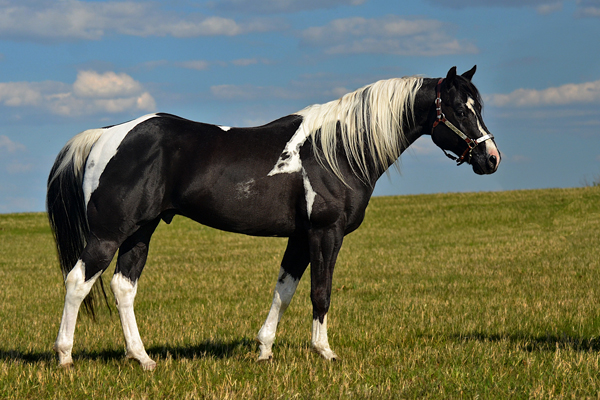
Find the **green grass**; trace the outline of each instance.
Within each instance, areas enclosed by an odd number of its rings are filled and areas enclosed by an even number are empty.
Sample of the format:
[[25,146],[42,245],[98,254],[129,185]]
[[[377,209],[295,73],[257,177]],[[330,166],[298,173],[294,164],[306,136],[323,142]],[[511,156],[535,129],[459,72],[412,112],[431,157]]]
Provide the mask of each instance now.
[[140,332],[150,355],[159,363],[155,372],[143,372],[137,363],[123,359],[124,343],[116,310],[101,312],[96,322],[81,316],[75,336],[74,369],[61,370],[51,349],[60,321],[64,291],[48,225],[43,214],[0,215],[0,398],[180,398],[284,399],[293,398],[600,398],[600,186],[576,189],[407,196],[372,199],[363,227],[347,237],[337,262],[329,321],[330,344],[342,360],[331,364],[309,351],[311,318],[309,274],[303,280],[280,326],[271,363],[256,363],[258,352],[254,339],[268,311],[286,240],[248,237],[216,231],[177,217],[169,227],[162,223],[153,238],[148,264],[140,281],[136,305]]

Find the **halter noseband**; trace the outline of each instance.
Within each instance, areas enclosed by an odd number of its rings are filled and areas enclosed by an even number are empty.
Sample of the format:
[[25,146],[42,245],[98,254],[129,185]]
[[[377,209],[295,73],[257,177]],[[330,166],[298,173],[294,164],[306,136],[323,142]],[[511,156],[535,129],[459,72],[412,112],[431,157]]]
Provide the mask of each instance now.
[[444,79],[445,78],[440,78],[436,88],[437,96],[435,102],[437,115],[437,119],[434,121],[432,129],[432,135],[435,127],[441,123],[445,124],[450,129],[466,142],[468,147],[460,157],[456,157],[446,152],[446,150],[442,149],[445,155],[451,159],[456,161],[458,166],[465,162],[470,163],[472,156],[472,151],[481,143],[494,137],[491,133],[472,140],[447,119],[442,111],[441,106],[442,101],[441,96],[441,85]]

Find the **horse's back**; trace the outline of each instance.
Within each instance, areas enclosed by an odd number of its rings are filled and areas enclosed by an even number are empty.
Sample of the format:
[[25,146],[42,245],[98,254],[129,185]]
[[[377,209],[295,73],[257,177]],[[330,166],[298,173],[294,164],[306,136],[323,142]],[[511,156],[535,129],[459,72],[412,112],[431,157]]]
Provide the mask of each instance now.
[[87,205],[90,222],[110,226],[126,223],[128,231],[143,223],[155,219],[164,213],[185,215],[201,223],[221,229],[250,234],[290,236],[296,228],[298,197],[302,197],[302,177],[298,174],[280,174],[269,176],[283,149],[300,124],[298,116],[286,117],[260,128],[228,128],[196,122],[165,114],[155,114],[128,123],[107,128],[105,141],[111,145],[100,146],[91,153],[86,166]]

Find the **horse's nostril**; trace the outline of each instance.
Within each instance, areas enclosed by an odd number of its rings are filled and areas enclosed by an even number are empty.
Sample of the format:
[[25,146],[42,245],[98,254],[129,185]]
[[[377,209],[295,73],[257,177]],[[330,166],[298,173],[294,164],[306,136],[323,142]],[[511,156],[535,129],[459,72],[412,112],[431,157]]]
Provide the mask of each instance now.
[[489,162],[493,168],[494,167],[497,165],[497,157],[495,155],[491,155],[489,158]]

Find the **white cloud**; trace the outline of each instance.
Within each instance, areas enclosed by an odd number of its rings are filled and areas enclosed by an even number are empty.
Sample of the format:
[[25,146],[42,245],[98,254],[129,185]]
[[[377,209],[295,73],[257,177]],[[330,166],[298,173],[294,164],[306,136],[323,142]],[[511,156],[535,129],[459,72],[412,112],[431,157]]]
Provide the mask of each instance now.
[[545,15],[562,10],[563,8],[563,3],[561,2],[555,2],[557,3],[552,3],[544,4],[537,6],[536,9],[539,14]]
[[211,61],[203,60],[191,60],[176,62],[172,62],[165,60],[152,61],[141,64],[142,67],[152,69],[162,67],[173,67],[189,69],[199,71],[204,71],[210,69],[212,66],[227,67],[231,65],[239,67],[245,67],[253,65],[261,64],[265,65],[274,63],[271,60],[262,58],[244,58],[242,59],[236,59],[228,61],[216,60]]
[[446,7],[453,8],[482,7],[537,7],[542,7],[551,4],[556,4],[557,0],[427,0],[431,3]]
[[490,104],[501,107],[508,107],[562,105],[577,103],[592,102],[596,102],[600,101],[600,80],[598,81],[575,84],[567,84],[557,87],[553,87],[542,90],[528,89],[520,88],[508,94],[494,94],[486,98]]
[[5,135],[0,135],[0,151],[5,151],[9,153],[14,153],[18,151],[24,151],[26,147],[22,144],[13,141]]
[[578,9],[577,10],[576,15],[580,17],[589,17],[600,18],[600,0],[578,0],[577,5]]
[[20,174],[30,172],[34,169],[34,165],[30,163],[24,164],[25,163],[15,162],[11,164],[10,164],[6,167],[6,171],[11,174]]
[[215,85],[210,88],[211,92],[216,98],[226,100],[238,100],[243,101],[261,99],[295,99],[302,98],[303,94],[299,92],[285,88],[274,86],[239,85],[226,84],[222,85]]
[[208,61],[200,60],[189,60],[191,61],[180,62],[182,63],[177,63],[178,66],[188,69],[199,70],[205,70],[209,68],[210,64]]
[[254,65],[259,63],[259,60],[256,58],[248,58],[244,59],[237,59],[232,61],[231,63],[236,66],[245,66]]
[[[493,7],[516,8],[522,8],[527,7],[535,9],[540,14],[545,15],[562,10],[565,3],[571,3],[571,1],[543,0],[426,0],[429,2],[439,6],[458,9],[474,7]],[[600,18],[600,0],[576,0],[576,7],[575,16],[580,17],[591,17]]]
[[102,98],[125,97],[134,95],[142,91],[142,85],[130,76],[124,73],[107,72],[103,74],[98,73],[94,71],[80,71],[73,86],[73,92],[77,97],[88,98]]
[[198,14],[169,11],[160,9],[155,2],[112,1],[100,2],[87,2],[76,0],[44,1],[9,0],[0,3],[0,38],[22,40],[47,41],[76,40],[97,40],[108,34],[119,34],[146,37],[155,36],[191,37],[224,35],[231,36],[257,31],[261,32],[275,29],[277,25],[264,21],[237,22],[232,19],[215,16],[206,16]]
[[246,84],[240,85],[229,84],[215,85],[210,88],[211,93],[215,98],[225,100],[253,100],[262,99],[271,100],[275,99],[294,100],[302,100],[302,102],[295,102],[301,107],[314,103],[323,103],[337,99],[346,94],[382,78],[383,77],[369,75],[363,76],[352,74],[346,75],[342,73],[322,73],[304,74],[282,86],[262,86]]
[[228,10],[233,10],[237,12],[254,13],[284,13],[311,10],[327,9],[345,5],[354,6],[363,4],[368,0],[220,0],[208,4],[216,8]]
[[153,111],[156,107],[155,101],[149,92],[145,91],[142,85],[127,74],[111,72],[100,73],[93,71],[80,71],[75,82],[71,85],[59,82],[18,82],[0,83],[0,103],[8,107],[29,107],[64,116],[76,116],[103,113],[119,113],[137,111]]
[[308,28],[301,33],[302,45],[324,47],[327,54],[346,54],[369,53],[428,56],[439,55],[475,53],[479,50],[471,42],[451,37],[446,32],[446,25],[440,21],[420,19],[409,20],[396,16],[388,16],[386,17],[369,19],[358,17],[334,20],[323,26]]
[[510,159],[513,163],[520,164],[526,164],[531,163],[532,160],[531,157],[523,155],[513,155]]

